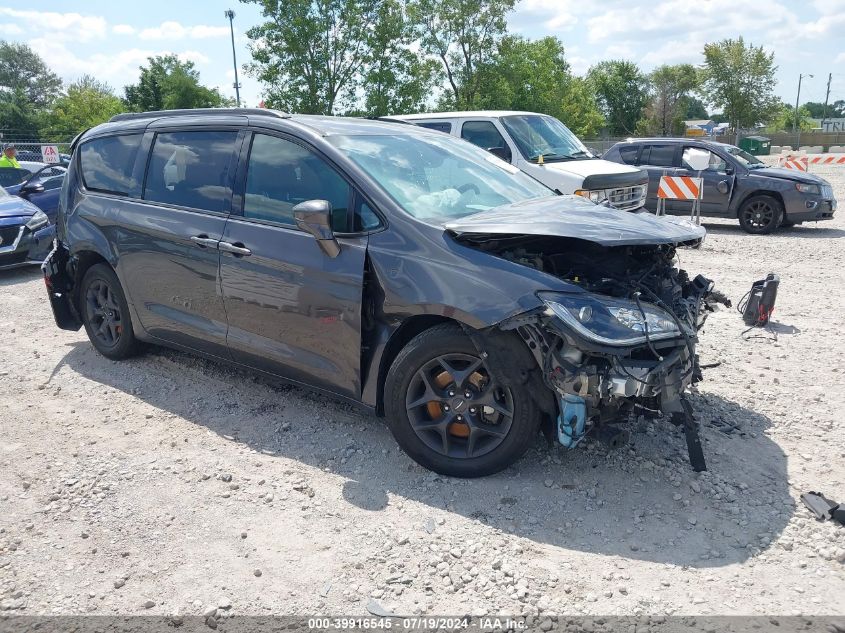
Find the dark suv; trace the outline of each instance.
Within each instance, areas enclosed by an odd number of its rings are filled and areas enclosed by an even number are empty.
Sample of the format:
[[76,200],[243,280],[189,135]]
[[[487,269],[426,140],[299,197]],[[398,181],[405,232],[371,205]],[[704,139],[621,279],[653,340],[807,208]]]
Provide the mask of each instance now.
[[[767,234],[782,226],[790,226],[804,222],[832,219],[837,205],[830,183],[821,178],[805,172],[768,166],[754,156],[735,146],[709,141],[684,138],[654,138],[650,139],[634,139],[616,144],[604,155],[604,159],[641,167],[649,173],[649,187],[646,205],[651,211],[656,209],[658,184],[662,175],[697,175],[686,162],[690,152],[701,151],[710,153],[709,167],[700,173],[703,180],[701,216],[737,218],[744,231],[755,234]],[[683,200],[667,200],[666,211],[671,214],[689,214],[691,202]]]
[[83,324],[94,347],[107,358],[122,359],[136,352],[140,341],[180,348],[322,390],[385,416],[398,443],[418,462],[441,473],[470,477],[495,472],[517,459],[533,441],[542,422],[567,447],[599,428],[614,438],[636,408],[684,414],[683,389],[700,378],[695,351],[696,333],[713,298],[712,283],[673,267],[675,248],[700,243],[706,232],[684,221],[624,212],[556,193],[467,141],[414,126],[357,119],[289,115],[268,110],[220,109],[119,115],[78,138],[61,194],[57,244],[43,265],[48,292],[58,327],[77,331]]

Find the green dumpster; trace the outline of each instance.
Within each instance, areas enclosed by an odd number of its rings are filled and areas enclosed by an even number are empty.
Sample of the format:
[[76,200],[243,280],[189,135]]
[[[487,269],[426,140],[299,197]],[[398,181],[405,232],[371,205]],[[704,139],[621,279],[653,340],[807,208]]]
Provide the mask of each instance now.
[[739,147],[744,150],[753,155],[769,155],[771,148],[771,140],[768,138],[760,136],[748,136],[740,140]]

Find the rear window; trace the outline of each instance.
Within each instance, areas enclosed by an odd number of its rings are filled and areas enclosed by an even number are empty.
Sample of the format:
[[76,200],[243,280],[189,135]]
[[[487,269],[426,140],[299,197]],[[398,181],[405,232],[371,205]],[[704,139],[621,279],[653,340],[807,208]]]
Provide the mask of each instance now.
[[230,209],[232,190],[232,165],[237,131],[187,131],[171,133],[160,133],[156,136],[147,174],[144,199],[169,204],[216,212],[224,212]]
[[83,143],[80,148],[80,161],[83,181],[87,189],[104,192],[125,195],[137,189],[138,183],[133,177],[133,171],[142,136],[140,133],[99,138]]
[[630,165],[635,165],[638,151],[638,146],[634,145],[624,146],[619,148],[619,152],[620,158],[624,163]]
[[643,147],[642,155],[639,162],[643,165],[662,167],[670,167],[674,166],[675,145],[652,145]]
[[451,133],[452,125],[450,122],[421,122],[416,125],[424,128],[438,131],[447,133]]

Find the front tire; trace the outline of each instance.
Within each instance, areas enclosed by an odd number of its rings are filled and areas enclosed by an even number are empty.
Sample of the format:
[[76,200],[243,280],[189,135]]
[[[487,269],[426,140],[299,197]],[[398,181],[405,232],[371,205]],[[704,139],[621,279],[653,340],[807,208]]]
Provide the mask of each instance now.
[[742,229],[748,233],[758,235],[769,234],[776,230],[781,224],[784,214],[783,206],[780,201],[769,195],[754,195],[744,202],[739,212],[739,222]]
[[79,306],[86,332],[95,349],[105,357],[115,360],[125,359],[135,354],[137,350],[137,344],[132,325],[127,301],[119,281],[114,271],[107,264],[96,264],[85,273],[80,287]]
[[456,324],[442,324],[425,331],[412,339],[396,358],[388,373],[384,394],[387,423],[398,444],[417,463],[440,474],[459,477],[481,477],[498,472],[518,460],[529,447],[539,428],[540,414],[526,386],[522,384],[503,386],[496,377],[501,368],[490,367],[490,358],[483,359],[469,338]]

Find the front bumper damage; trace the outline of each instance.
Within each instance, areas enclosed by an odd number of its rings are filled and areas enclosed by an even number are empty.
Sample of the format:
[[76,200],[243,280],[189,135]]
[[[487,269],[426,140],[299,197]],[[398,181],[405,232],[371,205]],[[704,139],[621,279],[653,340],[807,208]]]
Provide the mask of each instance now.
[[684,429],[692,468],[697,471],[707,470],[691,406],[684,395],[690,386],[702,379],[695,347],[697,342],[696,333],[715,303],[730,304],[721,294],[711,291],[712,283],[701,277],[702,292],[695,299],[695,322],[683,324],[683,335],[673,339],[656,341],[647,345],[618,346],[600,345],[579,336],[549,310],[540,309],[500,323],[499,329],[515,331],[533,354],[546,388],[554,394],[556,409],[553,434],[564,447],[574,448],[590,433],[615,446],[627,439],[627,422],[639,415],[650,417],[668,415],[672,423]]

